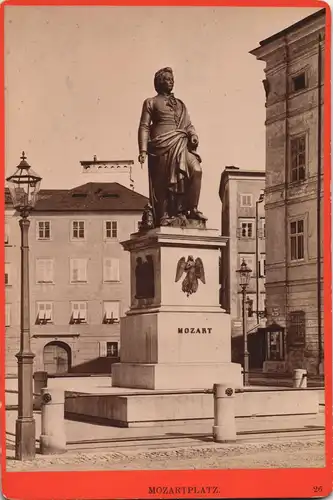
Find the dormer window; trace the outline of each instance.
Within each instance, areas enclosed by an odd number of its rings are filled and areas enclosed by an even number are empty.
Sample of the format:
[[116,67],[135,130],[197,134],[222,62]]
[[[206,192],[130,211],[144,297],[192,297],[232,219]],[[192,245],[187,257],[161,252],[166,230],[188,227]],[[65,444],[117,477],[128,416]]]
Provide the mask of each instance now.
[[87,197],[87,193],[81,192],[74,192],[73,194],[72,192],[72,197],[81,198],[85,198]]
[[119,194],[115,193],[103,192],[102,195],[103,198],[119,198]]

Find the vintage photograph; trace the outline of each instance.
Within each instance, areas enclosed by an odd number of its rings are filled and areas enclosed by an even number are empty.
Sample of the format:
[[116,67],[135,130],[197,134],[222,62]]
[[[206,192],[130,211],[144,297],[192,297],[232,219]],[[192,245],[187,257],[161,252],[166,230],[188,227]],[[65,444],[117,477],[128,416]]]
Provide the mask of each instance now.
[[330,409],[325,406],[325,363],[332,364],[330,351],[325,348],[332,332],[324,325],[324,307],[330,287],[324,278],[325,256],[331,252],[324,237],[328,214],[324,210],[325,163],[325,100],[326,8],[296,7],[18,6],[4,7],[5,117],[5,398],[6,471],[13,475],[18,472],[80,471],[326,468],[325,427]]

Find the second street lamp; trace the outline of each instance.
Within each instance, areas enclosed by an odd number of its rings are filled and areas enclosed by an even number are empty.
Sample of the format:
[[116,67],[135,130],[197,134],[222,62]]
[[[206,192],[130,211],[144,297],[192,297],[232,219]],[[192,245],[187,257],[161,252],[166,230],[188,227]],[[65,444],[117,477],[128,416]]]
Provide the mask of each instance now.
[[26,159],[24,151],[21,157],[21,161],[14,174],[6,179],[14,207],[20,214],[21,218],[19,222],[21,233],[21,293],[20,316],[20,350],[16,356],[18,361],[18,417],[16,421],[15,444],[15,457],[19,460],[31,460],[35,455],[35,421],[33,415],[33,363],[34,355],[31,350],[30,337],[30,303],[29,280],[29,247],[28,234],[30,223],[28,217],[35,205],[40,187],[41,177],[32,170]]
[[247,332],[246,309],[246,291],[249,284],[250,278],[252,271],[247,265],[244,259],[243,260],[239,270],[237,270],[239,277],[239,284],[241,288],[242,300],[242,310],[243,350],[243,385],[248,387],[249,383],[249,356],[247,338]]

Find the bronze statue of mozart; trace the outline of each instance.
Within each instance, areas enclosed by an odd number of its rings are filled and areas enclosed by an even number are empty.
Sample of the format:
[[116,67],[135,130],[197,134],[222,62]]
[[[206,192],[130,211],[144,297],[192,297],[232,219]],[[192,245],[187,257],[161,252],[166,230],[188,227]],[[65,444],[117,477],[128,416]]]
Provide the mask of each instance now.
[[149,194],[151,210],[155,227],[170,225],[176,220],[182,225],[186,225],[189,221],[196,221],[204,224],[207,219],[198,209],[202,175],[201,159],[196,151],[199,143],[197,134],[192,124],[185,104],[172,93],[174,82],[172,68],[167,67],[160,70],[155,74],[154,85],[157,95],[144,101],[142,111],[138,133],[139,155],[139,162],[143,165],[148,155]]

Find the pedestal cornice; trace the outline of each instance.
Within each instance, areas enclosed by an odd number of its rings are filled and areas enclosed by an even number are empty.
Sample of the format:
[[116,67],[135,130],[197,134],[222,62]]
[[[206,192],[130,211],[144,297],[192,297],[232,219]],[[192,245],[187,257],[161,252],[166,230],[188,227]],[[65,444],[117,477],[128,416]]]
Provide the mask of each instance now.
[[152,247],[161,246],[207,248],[213,248],[217,249],[226,246],[227,242],[229,238],[225,236],[221,236],[218,230],[212,229],[195,229],[164,227],[160,227],[145,232],[132,234],[129,240],[124,241],[121,243],[124,249],[128,251]]

